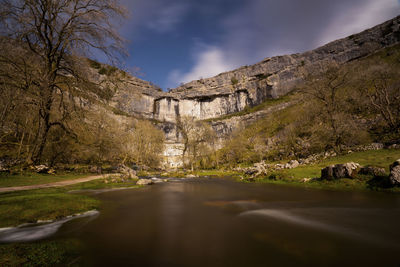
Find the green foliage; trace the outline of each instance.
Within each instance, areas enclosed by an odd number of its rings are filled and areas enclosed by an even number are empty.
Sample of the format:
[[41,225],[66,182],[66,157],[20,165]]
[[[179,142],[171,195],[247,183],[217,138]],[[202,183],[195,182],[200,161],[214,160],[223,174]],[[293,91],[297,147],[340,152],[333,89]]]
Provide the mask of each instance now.
[[99,69],[97,70],[101,69],[102,65],[98,62],[94,60],[88,59],[88,60],[90,67],[94,68],[95,69]]
[[253,163],[263,159],[276,160],[302,157],[332,149],[340,153],[357,146],[374,142],[395,142],[400,139],[400,109],[399,84],[400,44],[380,51],[375,54],[351,63],[339,66],[326,65],[318,67],[326,70],[322,75],[307,75],[304,82],[295,92],[288,96],[274,100],[269,100],[258,106],[247,108],[240,112],[208,120],[213,121],[228,119],[235,116],[241,116],[287,102],[294,103],[285,108],[273,112],[253,123],[235,132],[218,153],[222,164],[231,165]]
[[375,190],[384,191],[400,192],[400,188],[389,188],[384,184],[381,183],[385,181],[384,177],[379,179],[374,180],[372,176],[360,175],[357,176],[353,179],[342,179],[330,181],[313,180],[305,183],[300,181],[304,178],[319,178],[321,174],[321,169],[330,165],[351,162],[356,162],[364,166],[368,165],[385,168],[388,176],[389,170],[389,166],[400,157],[400,150],[396,149],[389,150],[386,149],[382,150],[376,150],[357,152],[330,158],[321,161],[315,164],[297,167],[297,168],[278,171],[270,174],[266,177],[259,178],[257,182],[268,183],[283,184],[321,189],[353,191]]
[[112,66],[105,65],[101,67],[98,72],[99,74],[109,76],[113,75],[116,71],[117,73],[118,68],[117,68],[113,66]]
[[236,86],[239,82],[237,78],[236,77],[232,77],[231,80],[231,82],[232,86]]
[[65,239],[59,240],[41,241],[30,243],[0,244],[0,266],[65,266],[74,263],[76,264],[76,259],[79,259],[81,253],[84,248],[82,243],[76,239]]

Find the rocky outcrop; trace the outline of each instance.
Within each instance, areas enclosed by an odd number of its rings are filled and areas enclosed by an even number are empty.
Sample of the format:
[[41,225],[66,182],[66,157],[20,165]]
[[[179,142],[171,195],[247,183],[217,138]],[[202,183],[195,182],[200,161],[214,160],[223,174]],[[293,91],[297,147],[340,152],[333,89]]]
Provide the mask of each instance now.
[[400,159],[399,159],[393,163],[390,167],[390,174],[389,179],[391,184],[394,185],[400,185]]
[[382,24],[354,35],[330,43],[314,50],[303,53],[267,58],[257,64],[242,67],[233,71],[222,73],[214,77],[190,82],[170,91],[181,99],[199,99],[227,95],[238,92],[246,92],[248,97],[247,102],[254,105],[261,103],[265,98],[275,98],[284,95],[289,92],[302,81],[301,70],[311,69],[315,71],[319,69],[315,66],[325,65],[327,62],[342,64],[368,55],[380,49],[396,44],[400,41],[399,16]]
[[400,16],[382,24],[354,35],[330,43],[314,50],[303,53],[267,58],[256,64],[220,74],[214,77],[192,81],[166,93],[150,83],[133,78],[126,81],[126,88],[121,88],[113,99],[114,106],[124,112],[131,114],[138,114],[147,118],[156,119],[160,121],[175,122],[177,116],[189,115],[201,120],[213,118],[243,110],[247,106],[254,106],[269,98],[276,98],[286,94],[302,82],[302,73],[312,70],[314,73],[319,70],[319,66],[329,63],[341,64],[367,56],[380,49],[399,43],[400,39]]
[[332,180],[344,178],[352,178],[358,173],[357,170],[361,166],[357,163],[351,162],[349,163],[332,165],[325,168],[321,170],[321,179],[324,180]]
[[37,173],[44,174],[54,174],[55,172],[55,170],[45,165],[35,165],[37,166],[33,166],[29,167],[32,168],[30,169]]
[[118,166],[117,165],[115,172],[122,174],[125,177],[129,179],[134,179],[139,178],[136,175],[136,171],[131,168],[128,167],[122,164]]
[[[192,81],[168,92],[164,92],[159,88],[150,83],[134,77],[127,77],[112,99],[111,104],[117,113],[124,113],[158,121],[158,126],[165,132],[167,143],[164,153],[168,165],[174,167],[180,166],[182,151],[181,137],[175,123],[180,116],[191,116],[201,120],[221,118],[210,122],[213,128],[221,139],[231,134],[234,130],[247,125],[266,115],[271,114],[273,110],[268,109],[246,115],[222,119],[224,115],[230,114],[241,111],[247,107],[257,105],[268,99],[277,98],[286,94],[303,83],[303,73],[312,72],[316,74],[322,70],[321,66],[334,63],[343,64],[369,55],[382,49],[399,43],[400,39],[400,16],[363,32],[330,43],[314,50],[302,53],[267,58],[256,64],[220,74],[214,77]],[[272,107],[272,109],[286,108],[291,103],[285,103]]]

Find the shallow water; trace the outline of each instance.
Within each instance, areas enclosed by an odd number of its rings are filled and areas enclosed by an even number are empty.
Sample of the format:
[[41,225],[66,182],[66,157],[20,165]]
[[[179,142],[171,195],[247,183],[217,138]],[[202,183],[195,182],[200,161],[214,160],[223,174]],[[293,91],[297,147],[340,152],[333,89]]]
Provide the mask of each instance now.
[[238,183],[227,180],[202,178],[154,185],[139,189],[109,192],[96,195],[105,202],[100,215],[94,220],[76,230],[74,223],[66,223],[56,235],[62,237],[75,235],[86,243],[88,248],[86,259],[94,266],[292,266],[398,266],[400,262],[400,196],[395,194],[336,192],[272,185]]

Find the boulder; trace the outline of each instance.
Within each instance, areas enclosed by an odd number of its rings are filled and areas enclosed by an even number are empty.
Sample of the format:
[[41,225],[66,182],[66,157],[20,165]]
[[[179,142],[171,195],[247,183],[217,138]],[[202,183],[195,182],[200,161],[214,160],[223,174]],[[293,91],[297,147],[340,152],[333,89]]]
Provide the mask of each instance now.
[[400,149],[400,144],[393,144],[388,147],[390,149]]
[[285,165],[283,164],[276,164],[275,167],[276,170],[280,170],[285,168]]
[[55,170],[45,165],[35,165],[37,166],[32,166],[31,169],[37,173],[46,174],[54,174],[55,172]]
[[90,166],[89,168],[89,172],[92,173],[94,173],[101,174],[102,170],[102,168],[98,166]]
[[360,174],[367,175],[373,175],[374,177],[385,176],[385,169],[383,168],[371,166],[365,166],[360,169],[358,173]]
[[135,179],[137,178],[136,173],[134,170],[122,164],[120,165],[118,165],[116,169],[116,172],[120,173],[130,179]]
[[357,169],[361,167],[358,163],[350,162],[349,163],[332,165],[325,168],[321,170],[321,179],[331,180],[343,178],[353,178],[355,174],[359,173],[358,172]]
[[6,167],[6,165],[2,162],[0,162],[0,173],[10,173],[10,169]]
[[287,169],[292,169],[298,167],[300,165],[298,161],[296,160],[293,160],[289,161],[289,162],[285,164],[284,168]]
[[331,165],[326,167],[321,170],[321,179],[329,180],[333,180],[334,179],[333,170],[335,167],[335,165]]
[[253,175],[257,173],[257,169],[254,167],[251,167],[244,169],[244,173],[247,175]]
[[268,171],[267,172],[267,168],[268,166],[263,162],[259,162],[261,163],[256,163],[253,165],[255,170],[256,170],[255,175],[256,176],[262,175],[260,174],[266,175]]
[[165,182],[165,179],[155,178],[157,177],[152,177],[151,179],[153,183],[158,184],[156,183],[161,183]]
[[396,161],[391,165],[390,166],[390,174],[389,179],[391,184],[394,185],[400,185],[400,159],[399,159]]
[[139,185],[152,185],[154,182],[153,183],[152,179],[139,179],[136,184]]

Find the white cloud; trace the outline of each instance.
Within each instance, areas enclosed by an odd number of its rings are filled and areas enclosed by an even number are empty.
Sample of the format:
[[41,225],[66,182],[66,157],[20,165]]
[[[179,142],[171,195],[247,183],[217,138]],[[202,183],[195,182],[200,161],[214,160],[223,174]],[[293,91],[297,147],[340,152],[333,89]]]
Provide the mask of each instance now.
[[168,76],[168,80],[171,85],[176,85],[182,82],[187,82],[198,79],[214,76],[222,72],[227,71],[236,67],[233,63],[228,60],[221,49],[215,46],[203,46],[203,48],[194,55],[195,63],[192,69],[185,73],[180,70],[174,70],[170,72]]
[[315,46],[321,46],[331,41],[351,35],[381,23],[390,18],[395,16],[400,13],[400,8],[398,0],[369,0],[369,2],[364,5],[358,5],[348,12],[344,12],[336,17],[318,39]]
[[147,27],[151,29],[159,32],[164,33],[168,32],[174,29],[178,23],[182,20],[188,9],[188,5],[177,3],[168,6],[163,8],[154,14],[154,17],[148,22]]

